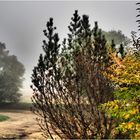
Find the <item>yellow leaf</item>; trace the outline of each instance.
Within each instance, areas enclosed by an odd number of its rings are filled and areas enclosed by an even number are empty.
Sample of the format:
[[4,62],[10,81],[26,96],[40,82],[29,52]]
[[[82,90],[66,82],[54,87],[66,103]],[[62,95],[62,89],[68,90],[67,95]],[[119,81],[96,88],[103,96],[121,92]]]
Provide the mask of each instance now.
[[135,115],[138,111],[138,109],[133,109],[131,113],[131,114]]
[[133,127],[134,123],[133,122],[129,122],[127,128],[130,129]]
[[127,114],[123,117],[126,119],[127,119],[131,116],[128,114]]

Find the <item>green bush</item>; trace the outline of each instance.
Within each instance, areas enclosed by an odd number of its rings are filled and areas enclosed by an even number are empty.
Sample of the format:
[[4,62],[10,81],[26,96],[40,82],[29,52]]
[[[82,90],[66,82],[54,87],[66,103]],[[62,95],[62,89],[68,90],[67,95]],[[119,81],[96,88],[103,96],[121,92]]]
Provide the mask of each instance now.
[[9,117],[4,115],[0,115],[0,122],[3,121],[7,120],[8,118],[9,120]]

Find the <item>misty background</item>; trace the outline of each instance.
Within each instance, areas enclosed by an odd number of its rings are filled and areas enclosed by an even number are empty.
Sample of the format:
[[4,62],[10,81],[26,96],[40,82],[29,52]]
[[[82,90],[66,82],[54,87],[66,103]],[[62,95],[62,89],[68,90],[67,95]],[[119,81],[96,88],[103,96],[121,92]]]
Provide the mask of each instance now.
[[54,23],[57,28],[57,32],[58,32],[61,39],[60,41],[65,37],[67,37],[68,30],[67,25],[68,27],[71,18],[75,10],[78,10],[80,15],[85,14],[89,15],[90,23],[93,28],[94,22],[97,21],[100,28],[106,31],[113,30],[120,30],[127,36],[131,39],[131,31],[137,31],[136,17],[137,13],[136,8],[136,1],[76,1],[78,2],[70,1],[69,2],[63,1],[41,1],[43,2],[36,1],[32,2],[24,1],[15,2],[13,1],[7,2],[9,1],[0,1],[0,42],[5,43],[7,50],[9,50],[11,55],[12,54],[16,55],[18,59],[25,67],[26,71],[24,77],[25,79],[23,83],[22,94],[29,94],[33,92],[30,88],[31,82],[30,76],[31,77],[33,67],[36,66],[38,60],[39,54],[43,52],[42,49],[42,40],[46,38],[43,36],[43,31],[46,27],[46,23],[50,17],[54,17]]

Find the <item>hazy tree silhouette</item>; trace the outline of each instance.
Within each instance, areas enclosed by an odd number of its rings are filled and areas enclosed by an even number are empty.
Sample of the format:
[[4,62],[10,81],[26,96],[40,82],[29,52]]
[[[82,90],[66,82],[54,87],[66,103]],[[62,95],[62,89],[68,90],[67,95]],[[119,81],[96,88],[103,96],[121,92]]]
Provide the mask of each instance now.
[[55,134],[61,138],[65,138],[70,139],[74,138],[83,139],[98,138],[96,139],[106,138],[110,137],[113,125],[111,119],[98,109],[99,105],[113,99],[113,88],[110,82],[104,75],[105,71],[107,74],[107,67],[111,64],[109,56],[107,51],[105,38],[102,34],[101,30],[98,27],[97,22],[95,22],[95,26],[92,30],[89,23],[89,18],[86,14],[81,17],[78,15],[78,11],[75,11],[70,24],[69,28],[70,32],[67,39],[64,39],[63,44],[60,49],[59,39],[58,34],[54,32],[56,28],[53,25],[53,21],[52,17],[46,24],[47,30],[44,30],[44,34],[48,40],[43,42],[43,48],[44,54],[40,55],[37,66],[33,70],[32,79],[33,85],[31,86],[34,92],[32,99],[34,107],[33,108],[34,113],[38,115],[38,120],[39,124],[43,131],[45,138],[49,136],[53,139],[53,134]]
[[23,75],[25,71],[25,69],[22,63],[18,61],[16,56],[12,55],[9,55],[9,52],[10,51],[6,50],[5,44],[1,43],[0,44],[0,102],[16,102],[20,100],[21,95],[19,91],[22,85],[23,77]]
[[103,31],[104,36],[105,35],[107,42],[111,44],[111,43],[113,39],[116,45],[123,44],[125,46],[127,46],[130,42],[131,44],[131,41],[128,37],[123,34],[121,30],[115,31],[117,30],[113,30],[106,32],[107,31]]

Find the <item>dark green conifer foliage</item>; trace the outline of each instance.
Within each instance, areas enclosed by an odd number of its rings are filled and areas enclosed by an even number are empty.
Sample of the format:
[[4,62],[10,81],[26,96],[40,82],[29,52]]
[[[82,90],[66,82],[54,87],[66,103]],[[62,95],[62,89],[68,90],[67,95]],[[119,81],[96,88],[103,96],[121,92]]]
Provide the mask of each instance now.
[[125,54],[123,45],[121,44],[120,43],[119,52],[120,53],[122,58],[124,58]]
[[[138,25],[138,32],[131,32],[133,41],[133,45],[136,49],[136,54],[140,55],[139,52],[140,54],[140,36],[139,38],[140,33],[138,36],[135,34],[139,33],[140,29],[140,21],[139,17],[140,19],[140,14],[137,14],[136,18],[137,17],[136,23],[137,21]],[[135,4],[139,6],[137,9],[136,9],[139,13],[140,11],[140,7],[139,9],[140,5],[140,3],[138,2]]]
[[112,52],[113,52],[117,51],[115,49],[115,45],[114,40],[112,40],[111,45]]
[[[138,25],[138,31],[140,31],[140,18],[139,20],[140,14],[137,14],[136,18],[137,17],[136,23],[137,21]],[[139,6],[136,10],[139,12],[140,12],[140,8]],[[137,1],[136,5],[140,6],[140,3],[138,2]]]
[[71,19],[70,25],[68,26],[70,33],[68,35],[69,39],[68,37],[69,46],[71,46],[71,42],[75,37],[76,39],[77,34],[79,34],[81,25],[80,20],[80,16],[78,14],[78,10],[75,10],[75,13],[74,13],[72,18]]

